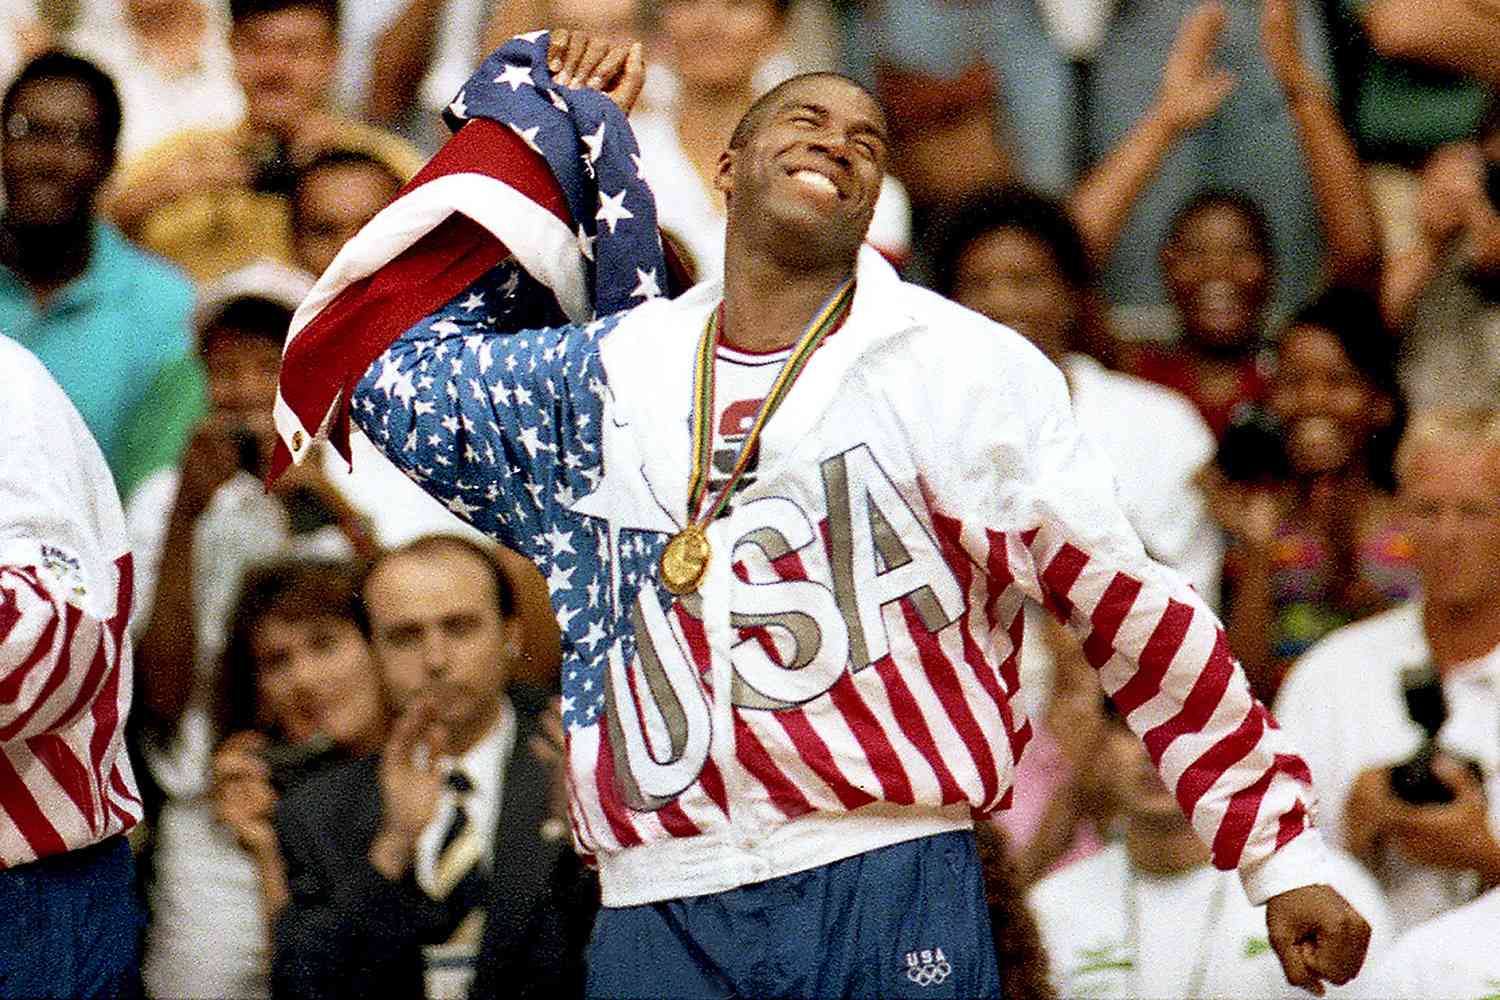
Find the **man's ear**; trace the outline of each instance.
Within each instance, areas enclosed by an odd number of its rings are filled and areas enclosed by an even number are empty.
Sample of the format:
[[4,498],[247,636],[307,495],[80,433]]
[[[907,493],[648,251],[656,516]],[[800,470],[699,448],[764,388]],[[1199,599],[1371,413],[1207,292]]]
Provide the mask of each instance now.
[[719,157],[717,170],[714,180],[714,186],[727,200],[732,193],[733,183],[733,168],[737,150],[726,148]]

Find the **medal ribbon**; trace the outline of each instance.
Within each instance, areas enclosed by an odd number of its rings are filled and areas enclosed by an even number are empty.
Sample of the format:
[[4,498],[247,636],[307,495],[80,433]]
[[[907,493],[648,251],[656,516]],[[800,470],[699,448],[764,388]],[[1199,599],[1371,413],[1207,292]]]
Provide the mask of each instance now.
[[711,468],[715,395],[715,361],[722,334],[721,327],[722,303],[710,316],[701,339],[696,357],[693,426],[693,475],[689,486],[688,509],[690,523],[708,524],[722,511],[743,474],[763,429],[805,367],[807,361],[826,336],[841,324],[852,304],[854,283],[852,278],[837,289],[814,317],[784,363],[742,443],[734,466],[724,486],[710,506],[700,515]]

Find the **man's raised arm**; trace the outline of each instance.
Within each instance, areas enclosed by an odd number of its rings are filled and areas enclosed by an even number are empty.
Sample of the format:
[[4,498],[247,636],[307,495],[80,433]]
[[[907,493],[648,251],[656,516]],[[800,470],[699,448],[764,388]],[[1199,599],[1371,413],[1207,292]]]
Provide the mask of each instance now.
[[591,394],[583,358],[601,327],[585,324],[634,305],[669,282],[650,195],[633,162],[637,149],[623,114],[639,91],[643,71],[639,46],[607,43],[576,33],[536,33],[513,39],[485,61],[445,112],[455,137],[339,254],[295,316],[285,352],[276,413],[282,444],[272,475],[306,457],[319,431],[347,457],[349,406],[358,397],[360,421],[394,460],[460,514],[482,500],[491,505],[521,469],[528,486],[555,485],[545,463],[563,463],[570,444],[550,413],[527,411],[528,399],[568,408]]

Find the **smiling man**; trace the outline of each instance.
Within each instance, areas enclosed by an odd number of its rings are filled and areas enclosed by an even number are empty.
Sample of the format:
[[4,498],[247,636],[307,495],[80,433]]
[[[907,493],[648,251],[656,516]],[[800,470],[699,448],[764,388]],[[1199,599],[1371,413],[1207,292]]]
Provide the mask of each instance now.
[[[1117,505],[1109,472],[1078,434],[1060,373],[1017,334],[901,280],[876,252],[861,248],[887,162],[886,123],[876,100],[852,80],[821,73],[791,79],[753,104],[720,158],[716,184],[727,205],[724,279],[587,324],[497,333],[496,304],[510,303],[527,278],[510,258],[394,340],[356,384],[352,410],[373,441],[454,511],[538,561],[564,634],[563,702],[575,836],[598,863],[604,900],[589,957],[588,993],[598,996],[998,996],[999,986],[971,821],[1009,805],[1014,762],[1029,737],[1015,671],[1025,602],[1044,602],[1084,640],[1093,664],[1222,870],[1237,869],[1252,901],[1268,903],[1269,936],[1292,982],[1347,981],[1361,964],[1369,927],[1326,881],[1305,768],[1245,685],[1213,614],[1182,577],[1150,560]],[[545,112],[591,98],[575,85],[591,80],[628,110],[640,70],[621,50],[569,40],[540,62],[519,43],[484,66]],[[608,234],[650,217],[648,202],[599,181],[597,243],[586,244],[603,272]],[[621,120],[579,133],[622,156],[634,150]],[[516,258],[549,263],[519,232],[505,239]],[[303,451],[307,430],[283,421],[284,441]],[[526,141],[559,122],[543,115]],[[303,364],[294,338],[286,365]]]

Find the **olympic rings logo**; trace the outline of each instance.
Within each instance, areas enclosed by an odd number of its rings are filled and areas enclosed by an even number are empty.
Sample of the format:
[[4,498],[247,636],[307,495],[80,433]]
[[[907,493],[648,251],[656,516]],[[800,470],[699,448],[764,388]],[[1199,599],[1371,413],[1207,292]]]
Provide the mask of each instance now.
[[940,948],[934,951],[908,952],[906,977],[912,982],[923,987],[943,983],[952,973],[952,967]]

